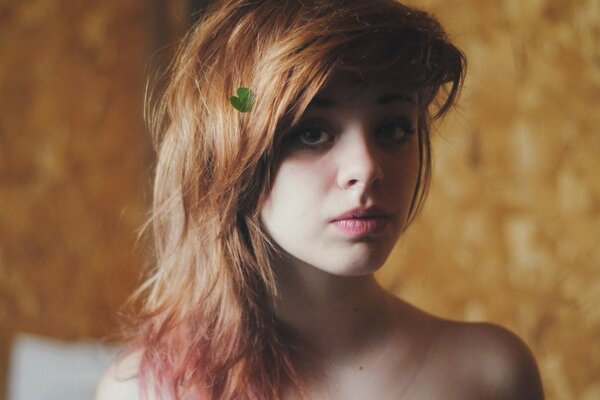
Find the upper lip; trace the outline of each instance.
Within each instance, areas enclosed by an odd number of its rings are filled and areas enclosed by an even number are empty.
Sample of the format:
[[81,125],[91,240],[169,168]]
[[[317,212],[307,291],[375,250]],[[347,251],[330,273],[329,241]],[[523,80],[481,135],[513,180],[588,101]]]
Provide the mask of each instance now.
[[392,215],[382,208],[377,206],[373,206],[371,207],[358,207],[345,212],[338,216],[334,218],[331,222],[350,219],[363,218],[388,218]]

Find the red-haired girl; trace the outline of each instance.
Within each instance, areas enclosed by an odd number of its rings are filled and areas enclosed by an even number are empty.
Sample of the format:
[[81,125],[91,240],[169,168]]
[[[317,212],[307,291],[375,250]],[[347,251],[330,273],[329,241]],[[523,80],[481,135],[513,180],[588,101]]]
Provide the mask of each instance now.
[[143,302],[126,356],[109,369],[99,388],[98,399],[446,399],[543,399],[538,369],[529,350],[515,335],[491,324],[470,324],[437,318],[387,293],[372,277],[423,204],[430,176],[430,125],[455,103],[464,75],[465,59],[431,15],[390,0],[221,0],[215,2],[187,36],[172,68],[170,80],[153,117],[157,154],[152,221],[156,255],[155,268],[138,295]]

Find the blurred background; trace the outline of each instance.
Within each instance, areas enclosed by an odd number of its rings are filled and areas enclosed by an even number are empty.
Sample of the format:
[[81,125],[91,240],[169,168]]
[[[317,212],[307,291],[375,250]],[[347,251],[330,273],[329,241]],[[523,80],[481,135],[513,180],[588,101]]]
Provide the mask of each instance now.
[[[539,363],[548,399],[600,400],[600,2],[593,0],[413,0],[409,3],[435,13],[468,57],[469,69],[459,107],[437,127],[434,136],[434,177],[425,209],[405,235],[378,276],[382,283],[410,302],[442,317],[474,321],[490,321],[512,329],[529,344]],[[117,311],[137,284],[145,262],[144,247],[136,244],[136,236],[148,212],[153,154],[143,119],[143,103],[146,80],[171,57],[176,42],[189,24],[191,11],[205,6],[206,1],[129,0],[94,2],[67,0],[0,0],[0,261],[0,400],[8,399],[8,386],[28,371],[19,360],[24,337],[44,338],[61,350],[68,345],[111,340],[118,325]]]

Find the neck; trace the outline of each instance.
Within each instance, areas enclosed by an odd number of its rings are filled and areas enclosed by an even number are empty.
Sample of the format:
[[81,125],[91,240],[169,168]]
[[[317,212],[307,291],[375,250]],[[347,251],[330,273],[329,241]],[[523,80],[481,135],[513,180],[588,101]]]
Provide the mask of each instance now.
[[275,267],[279,291],[278,295],[274,300],[274,307],[277,317],[293,330],[310,348],[309,352],[317,359],[339,360],[360,353],[378,340],[390,329],[392,321],[391,298],[377,283],[372,274],[368,275],[352,277],[336,276],[307,265],[293,262],[280,262]]

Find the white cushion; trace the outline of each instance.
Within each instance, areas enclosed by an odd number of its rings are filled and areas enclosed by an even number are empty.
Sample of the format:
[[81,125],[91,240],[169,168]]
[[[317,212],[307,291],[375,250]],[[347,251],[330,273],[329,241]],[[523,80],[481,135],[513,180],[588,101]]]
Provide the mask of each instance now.
[[11,350],[11,364],[9,369],[8,400],[93,400],[96,387],[102,375],[112,361],[116,359],[117,348],[92,342],[66,342],[25,334],[21,334],[16,337]]

